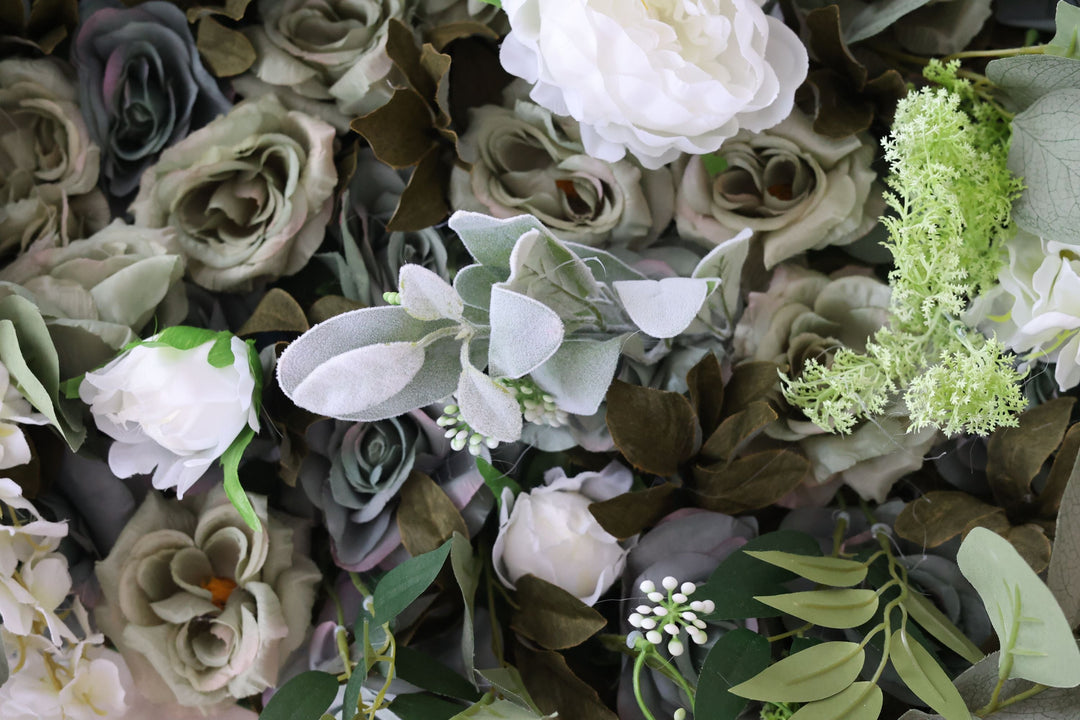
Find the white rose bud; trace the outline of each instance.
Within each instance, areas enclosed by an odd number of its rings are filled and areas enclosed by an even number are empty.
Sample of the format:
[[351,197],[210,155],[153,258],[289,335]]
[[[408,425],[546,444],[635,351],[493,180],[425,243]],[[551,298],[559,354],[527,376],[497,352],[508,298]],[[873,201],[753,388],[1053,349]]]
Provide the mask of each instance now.
[[179,498],[204,474],[211,464],[223,454],[246,427],[258,431],[257,412],[252,398],[255,385],[246,344],[234,336],[229,343],[233,362],[223,367],[214,367],[208,360],[214,341],[186,350],[151,343],[136,346],[95,372],[87,373],[79,388],[79,397],[89,405],[98,429],[115,439],[107,457],[111,471],[119,477],[153,472],[153,486],[158,489],[175,488]]
[[530,574],[558,586],[591,606],[621,575],[625,562],[626,551],[617,540],[603,529],[587,509],[592,502],[609,498],[628,490],[633,478],[625,467],[613,463],[599,473],[583,473],[571,478],[558,476],[561,470],[547,476],[548,485],[539,487],[512,500],[505,494],[500,520],[500,530],[493,549],[493,559],[497,573],[504,584],[511,588],[521,576]]

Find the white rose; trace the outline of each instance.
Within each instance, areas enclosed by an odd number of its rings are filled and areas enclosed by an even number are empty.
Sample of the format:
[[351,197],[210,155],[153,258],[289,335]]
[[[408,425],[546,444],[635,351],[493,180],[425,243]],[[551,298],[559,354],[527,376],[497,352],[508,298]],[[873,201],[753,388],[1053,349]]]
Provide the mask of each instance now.
[[603,529],[588,510],[589,504],[612,498],[631,489],[632,475],[628,469],[614,462],[600,472],[587,472],[568,478],[560,468],[551,469],[545,476],[546,485],[521,494],[514,500],[506,490],[500,516],[499,533],[493,548],[493,562],[499,579],[511,589],[519,578],[530,574],[560,587],[590,606],[621,576],[627,553],[617,539]]
[[581,123],[582,140],[587,153],[608,162],[618,161],[628,149],[650,170],[678,158],[680,153],[702,154],[717,150],[723,142],[744,128],[755,133],[777,124],[791,112],[795,91],[807,75],[807,53],[799,38],[780,21],[764,14],[759,3],[749,0],[692,0],[604,3],[587,0],[503,0],[511,31],[502,44],[500,58],[505,69],[533,84],[532,100],[558,114],[570,115]]
[[160,489],[175,487],[179,498],[195,483],[247,426],[258,431],[257,415],[253,403],[254,378],[249,364],[248,347],[234,336],[229,343],[234,358],[231,365],[215,368],[208,360],[213,341],[188,350],[159,345],[138,345],[97,371],[87,373],[79,389],[80,398],[89,405],[98,428],[115,439],[108,456],[110,470],[120,478],[153,471],[153,487]]

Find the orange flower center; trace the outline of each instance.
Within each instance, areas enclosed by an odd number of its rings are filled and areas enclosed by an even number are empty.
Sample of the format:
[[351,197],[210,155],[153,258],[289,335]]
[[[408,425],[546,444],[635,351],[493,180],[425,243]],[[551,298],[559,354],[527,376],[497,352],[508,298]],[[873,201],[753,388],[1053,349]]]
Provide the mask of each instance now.
[[210,591],[212,596],[211,601],[218,607],[223,609],[228,599],[237,586],[234,581],[226,578],[212,577],[201,584],[202,588]]

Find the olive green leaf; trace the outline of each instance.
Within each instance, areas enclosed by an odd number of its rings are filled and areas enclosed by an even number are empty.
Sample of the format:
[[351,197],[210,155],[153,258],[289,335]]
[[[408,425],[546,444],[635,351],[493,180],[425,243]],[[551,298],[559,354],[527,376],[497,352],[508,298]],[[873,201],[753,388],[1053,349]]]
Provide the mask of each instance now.
[[777,418],[777,414],[765,401],[757,401],[749,404],[747,408],[724,419],[704,444],[698,457],[710,462],[727,461],[731,458],[744,446]]
[[857,682],[831,697],[804,705],[789,720],[878,720],[884,700],[882,691],[877,685],[867,682]]
[[957,560],[959,567],[981,597],[1001,644],[1001,672],[1003,677],[1022,678],[1053,687],[1073,687],[1080,683],[1080,652],[1064,614],[1050,590],[1039,578],[1007,540],[984,528],[975,528],[966,537],[959,550]]
[[770,596],[755,596],[756,600],[780,610],[788,614],[823,627],[843,629],[856,627],[870,620],[878,608],[878,597],[876,591],[869,589],[827,589],[783,594]]
[[780,551],[746,551],[750,556],[790,571],[814,582],[834,587],[853,587],[865,579],[867,572],[867,566],[859,562],[842,558],[798,555]]
[[907,504],[895,521],[894,529],[900,537],[928,548],[936,547],[963,532],[970,524],[1000,511],[998,507],[982,501],[966,493],[958,491],[931,491]]
[[400,491],[400,502],[396,516],[398,528],[401,535],[402,543],[413,557],[436,549],[457,533],[467,537],[468,531],[464,520],[448,495],[427,475],[413,469]]
[[311,328],[301,305],[287,292],[279,288],[271,288],[258,304],[252,314],[237,333],[238,337],[263,332],[303,332]]
[[196,44],[198,51],[216,77],[231,77],[242,73],[249,69],[256,59],[256,52],[249,39],[240,32],[225,26],[208,14],[200,19],[197,29]]
[[979,662],[984,656],[981,650],[942,613],[930,600],[916,592],[909,592],[902,604],[912,620],[945,646],[973,664]]
[[643,490],[625,493],[604,501],[590,504],[588,509],[603,529],[613,536],[620,539],[628,538],[655,524],[663,517],[677,508],[674,494],[678,487],[674,483],[666,482],[657,486]]
[[1061,443],[1068,426],[1071,410],[1076,398],[1056,398],[1026,411],[1020,416],[1016,427],[998,429],[991,436],[987,446],[987,464],[986,473],[996,504],[1004,508],[1022,507],[1032,496],[1031,483],[1046,461]]
[[681,394],[636,386],[615,380],[607,392],[607,408],[606,421],[615,445],[631,464],[644,471],[662,476],[675,475],[680,465],[694,455],[698,429],[696,416],[690,402]]
[[784,658],[750,679],[731,688],[731,693],[754,700],[777,702],[811,702],[835,695],[851,685],[863,667],[865,655],[864,651],[857,643],[834,641],[816,645]]
[[515,654],[522,678],[528,691],[542,712],[548,713],[557,712],[559,718],[572,718],[576,720],[618,720],[617,716],[602,702],[594,688],[574,674],[561,654],[553,651],[535,651],[518,643]]
[[890,641],[890,659],[901,680],[924,702],[948,720],[970,720],[970,715],[962,698],[942,668],[923,646],[911,638],[904,627],[892,635]]
[[1063,495],[1061,499],[1054,541],[1047,578],[1047,583],[1060,605],[1070,626],[1075,627],[1080,621],[1080,478],[1080,462],[1075,462]]
[[579,645],[604,627],[606,620],[601,614],[561,588],[532,575],[527,575],[515,581],[517,600],[521,609],[514,614],[511,625],[514,630],[547,649],[565,649]]
[[479,554],[473,554],[472,547],[467,537],[456,531],[452,537],[450,554],[452,571],[461,592],[464,604],[462,631],[462,655],[466,676],[472,681],[474,677],[475,661],[474,610],[475,602],[475,595],[480,579],[480,575],[483,568],[483,562]]

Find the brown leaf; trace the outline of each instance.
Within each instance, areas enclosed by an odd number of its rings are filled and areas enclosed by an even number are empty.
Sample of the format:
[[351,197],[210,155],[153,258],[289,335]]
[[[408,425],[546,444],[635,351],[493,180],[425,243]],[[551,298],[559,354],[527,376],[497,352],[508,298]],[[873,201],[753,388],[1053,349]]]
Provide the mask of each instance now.
[[690,402],[697,416],[703,436],[710,437],[721,421],[724,396],[724,387],[720,363],[714,353],[708,352],[689,372],[686,378],[689,388]]
[[699,452],[698,457],[711,463],[728,461],[743,447],[777,418],[777,414],[766,402],[758,401],[752,403],[745,409],[726,418],[704,444]]
[[1070,427],[1058,450],[1042,491],[1039,495],[1037,512],[1041,518],[1053,518],[1057,516],[1066,487],[1077,463],[1080,452],[1080,422]]
[[740,364],[733,369],[732,376],[726,384],[722,415],[726,417],[746,409],[752,402],[767,400],[771,392],[779,383],[779,366],[774,363],[765,361],[757,361]]
[[198,24],[196,45],[202,57],[213,74],[217,77],[230,77],[238,75],[249,69],[256,59],[256,53],[249,39],[238,31],[224,26],[210,15],[203,15]]
[[1038,525],[1029,523],[1022,525],[1011,527],[1004,535],[1034,571],[1040,573],[1047,569],[1050,562],[1052,547],[1050,541]]
[[907,504],[895,521],[894,529],[899,536],[927,548],[936,547],[963,532],[970,523],[1000,512],[998,508],[960,491],[933,491]]
[[766,507],[794,490],[803,482],[810,472],[810,464],[804,457],[787,450],[770,450],[749,455],[730,463],[720,463],[704,467],[699,465],[694,467],[697,501],[700,506],[713,511],[734,515]]
[[251,0],[225,0],[222,4],[221,2],[205,5],[196,5],[187,9],[187,18],[189,23],[194,23],[202,17],[209,15],[222,15],[228,17],[233,20],[241,20]]
[[666,477],[676,474],[680,465],[694,455],[698,439],[697,418],[689,401],[681,394],[637,386],[614,380],[606,396],[607,405],[606,422],[615,444],[630,463],[643,471]]
[[873,122],[874,114],[874,103],[869,100],[853,100],[846,95],[846,81],[838,74],[828,69],[820,69],[809,73],[806,86],[813,95],[814,103],[814,132],[830,138],[842,138],[868,130]]
[[489,104],[501,104],[503,89],[514,79],[502,67],[499,61],[498,48],[494,43],[481,37],[471,37],[455,40],[445,50],[453,59],[448,75],[449,93],[448,106],[456,127],[463,133],[469,124],[469,109]]
[[596,690],[575,675],[561,654],[553,651],[533,650],[519,643],[516,648],[517,665],[528,691],[542,712],[549,714],[557,711],[559,717],[568,720],[618,720],[617,715],[601,702]]
[[512,630],[550,650],[571,648],[583,643],[606,625],[606,620],[601,614],[558,586],[532,575],[526,575],[515,581],[517,601],[520,609],[515,611],[511,624]]
[[342,296],[330,295],[318,299],[308,310],[307,316],[311,324],[317,324],[335,316],[351,311],[368,307],[363,304],[349,299]]
[[844,75],[858,89],[864,87],[868,77],[868,71],[851,53],[843,39],[839,7],[834,4],[812,10],[806,17],[806,24],[809,35],[808,49],[817,62]]
[[417,231],[440,223],[449,215],[450,209],[446,199],[449,169],[440,160],[441,153],[438,147],[433,146],[417,165],[399,199],[398,205],[387,226],[387,231]]
[[457,531],[468,538],[468,530],[460,513],[446,494],[429,476],[414,470],[401,488],[397,516],[397,523],[404,547],[414,556],[437,549]]
[[1056,398],[1027,410],[1019,418],[1019,425],[1014,428],[1002,428],[992,433],[987,446],[987,478],[997,504],[1009,511],[1032,504],[1036,500],[1030,484],[1049,457],[1060,444],[1067,428],[1074,398]]
[[446,46],[455,40],[462,38],[474,36],[480,36],[496,42],[500,37],[493,29],[483,23],[471,21],[462,21],[444,24],[427,30],[424,37],[436,50],[441,52]]
[[[386,53],[401,71],[409,85],[421,97],[433,103],[436,90],[436,81],[420,63],[420,52],[413,32],[397,18],[392,18],[387,27]],[[448,68],[450,58],[444,55]]]
[[678,488],[674,483],[667,482],[655,487],[639,491],[625,493],[605,501],[592,503],[588,509],[602,528],[616,538],[623,539],[630,537],[653,525],[670,512],[676,509],[677,505],[672,495]]
[[432,129],[432,112],[425,100],[412,89],[400,87],[394,94],[388,103],[366,115],[353,119],[350,125],[352,129],[368,141],[374,154],[379,160],[398,170],[415,165],[436,145]]
[[238,331],[236,335],[243,336],[264,332],[304,332],[310,328],[303,309],[290,294],[279,288],[271,288],[260,301],[251,316]]

